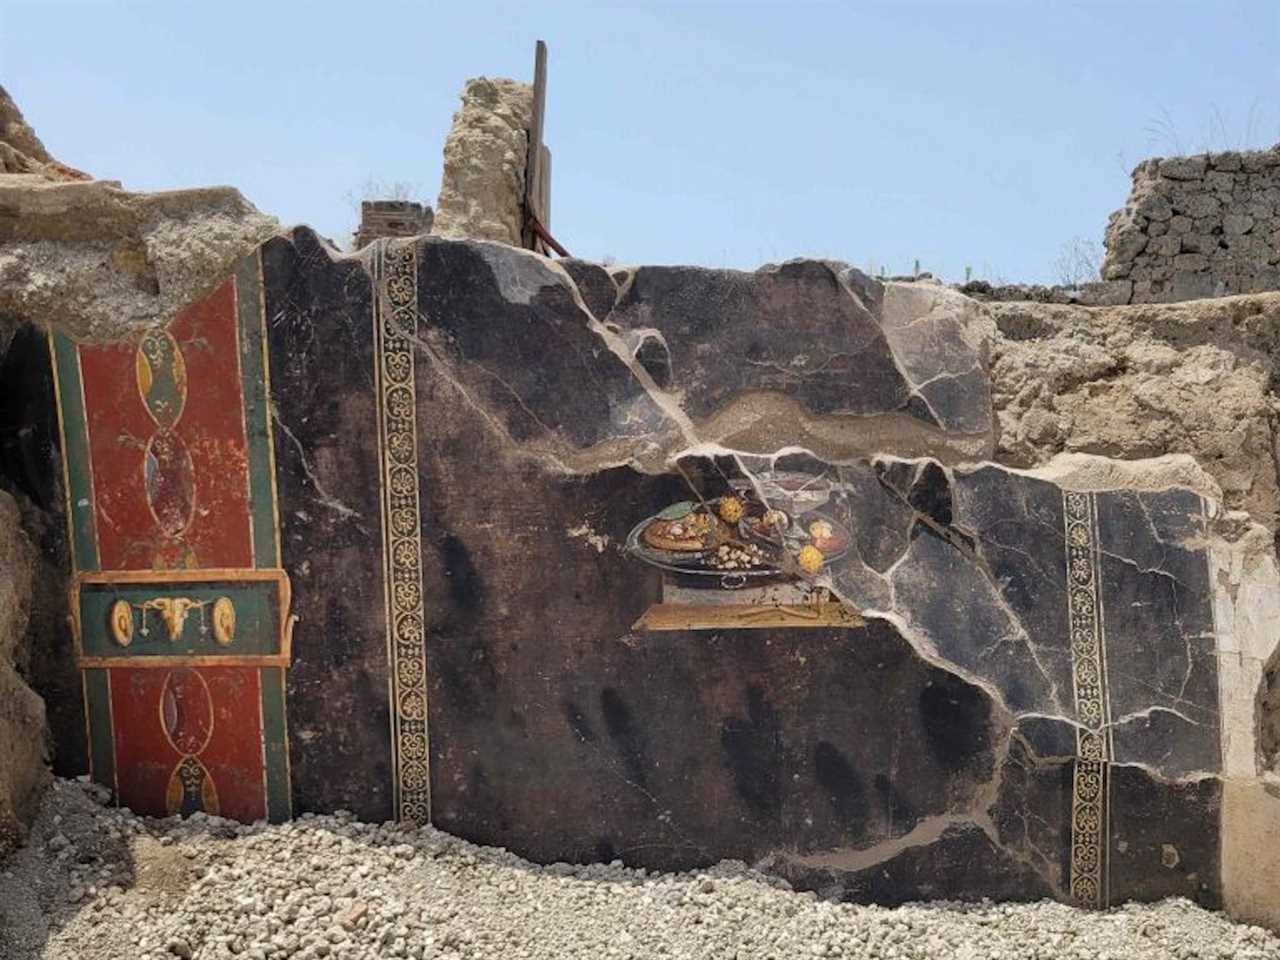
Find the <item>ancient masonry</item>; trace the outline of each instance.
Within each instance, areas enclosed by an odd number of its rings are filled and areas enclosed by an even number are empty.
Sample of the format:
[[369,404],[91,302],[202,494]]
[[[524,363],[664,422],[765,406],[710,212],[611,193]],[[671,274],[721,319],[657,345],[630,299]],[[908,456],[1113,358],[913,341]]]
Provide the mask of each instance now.
[[354,237],[353,248],[360,249],[380,238],[404,238],[430,233],[433,225],[434,215],[430,207],[416,202],[403,200],[376,200],[361,202],[361,221]]
[[1163,302],[1280,289],[1280,147],[1266,151],[1221,153],[1147,160],[1134,169],[1132,191],[1126,207],[1113,214],[1105,235],[1106,257],[1102,268],[1103,280],[1129,285],[1131,302]]

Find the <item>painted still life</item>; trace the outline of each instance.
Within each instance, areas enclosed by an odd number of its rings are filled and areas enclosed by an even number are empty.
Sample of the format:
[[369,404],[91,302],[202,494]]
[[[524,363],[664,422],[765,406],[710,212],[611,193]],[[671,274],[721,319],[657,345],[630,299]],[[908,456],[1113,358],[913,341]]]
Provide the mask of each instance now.
[[813,579],[830,563],[848,552],[850,532],[823,508],[831,498],[831,482],[822,477],[790,472],[776,472],[729,482],[730,492],[711,500],[676,502],[636,525],[627,538],[627,549],[639,560],[696,583],[699,577],[708,585],[730,590],[782,580]]

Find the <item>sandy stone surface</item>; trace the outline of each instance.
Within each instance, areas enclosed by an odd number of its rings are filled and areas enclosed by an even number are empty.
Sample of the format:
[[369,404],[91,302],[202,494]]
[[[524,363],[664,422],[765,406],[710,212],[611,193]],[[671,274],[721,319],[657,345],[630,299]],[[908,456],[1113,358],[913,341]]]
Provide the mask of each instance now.
[[0,173],[32,174],[51,180],[78,180],[89,179],[88,175],[62,163],[50,155],[7,91],[0,85]]
[[1221,487],[1226,507],[1246,510],[1258,522],[1275,531],[1280,513],[1280,487],[1277,483],[1276,432],[1280,403],[1271,389],[1280,356],[1280,294],[1259,294],[1175,304],[1089,307],[1018,302],[985,304],[995,322],[991,350],[993,398],[1001,429],[995,460],[1016,467],[1041,465],[1058,453],[1090,453],[1126,461],[1183,452],[1192,456]]
[[504,851],[476,847],[434,830],[358,823],[346,817],[307,817],[288,825],[246,827],[202,816],[186,821],[145,821],[103,806],[98,789],[62,780],[49,793],[30,846],[0,866],[0,954],[9,960],[212,960],[216,958],[567,958],[941,958],[1061,958],[1269,960],[1280,956],[1280,937],[1256,926],[1240,925],[1182,900],[1089,913],[1051,902],[1018,905],[933,903],[886,909],[825,902],[731,861],[687,875],[647,873],[614,865],[537,867]]
[[45,765],[45,714],[43,701],[25,682],[18,672],[28,659],[26,630],[31,610],[32,585],[37,560],[35,550],[20,526],[19,510],[13,498],[0,489],[0,856],[25,836],[25,825],[32,817],[48,777]]
[[131,193],[108,181],[52,182],[34,175],[0,175],[0,208],[12,215],[0,218],[0,317],[56,326],[81,339],[115,339],[167,319],[224,280],[236,261],[279,230],[277,221],[260,213],[231,187],[216,187],[155,193]]
[[58,327],[82,339],[115,339],[171,318],[180,308],[204,295],[226,276],[236,260],[279,230],[278,222],[254,209],[234,188],[221,187],[134,194],[107,180],[95,180],[51,157],[8,93],[0,86],[0,343],[4,340],[4,327],[18,321]]
[[443,237],[495,240],[519,246],[521,242],[522,216],[528,136],[532,113],[532,86],[512,80],[480,77],[467,81],[444,148],[444,163],[441,188],[437,202],[433,233]]

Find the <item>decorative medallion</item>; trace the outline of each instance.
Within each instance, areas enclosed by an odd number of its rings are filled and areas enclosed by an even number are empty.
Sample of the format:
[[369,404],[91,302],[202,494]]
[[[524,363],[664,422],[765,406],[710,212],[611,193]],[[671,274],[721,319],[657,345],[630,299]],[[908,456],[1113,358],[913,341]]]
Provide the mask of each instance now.
[[214,603],[211,617],[214,637],[215,641],[222,646],[229,646],[234,640],[236,621],[235,607],[232,600],[224,596],[217,599]]
[[132,608],[126,600],[117,600],[112,604],[109,615],[109,625],[112,638],[120,647],[126,647],[132,642],[134,628]]
[[416,243],[411,241],[383,241],[379,246],[376,266],[377,290],[374,324],[379,392],[379,419],[382,467],[381,472],[391,711],[397,818],[424,824],[431,820],[424,615],[421,570],[421,530],[414,365],[414,348],[418,327]]
[[1103,624],[1098,583],[1098,567],[1096,506],[1093,494],[1065,493],[1064,502],[1068,607],[1077,741],[1071,815],[1070,893],[1083,906],[1106,907],[1107,901],[1108,762],[1111,756]]

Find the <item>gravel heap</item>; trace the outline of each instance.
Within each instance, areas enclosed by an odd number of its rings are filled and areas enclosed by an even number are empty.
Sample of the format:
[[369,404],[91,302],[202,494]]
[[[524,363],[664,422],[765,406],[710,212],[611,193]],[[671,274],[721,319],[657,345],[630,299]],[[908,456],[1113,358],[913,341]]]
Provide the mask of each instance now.
[[1121,960],[1152,958],[1280,958],[1280,939],[1261,928],[1239,925],[1181,899],[1090,914],[1051,901],[1026,905],[935,903],[886,908],[827,903],[731,861],[697,874],[659,874],[612,865],[538,867],[502,850],[476,847],[433,829],[359,823],[347,816],[310,817],[283,826],[244,826],[200,815],[187,820],[148,820],[103,805],[107,796],[91,785],[60,781],[50,791],[28,845],[0,867],[0,958],[74,960],[341,958],[749,958],[845,957],[856,958],[1111,958]]

